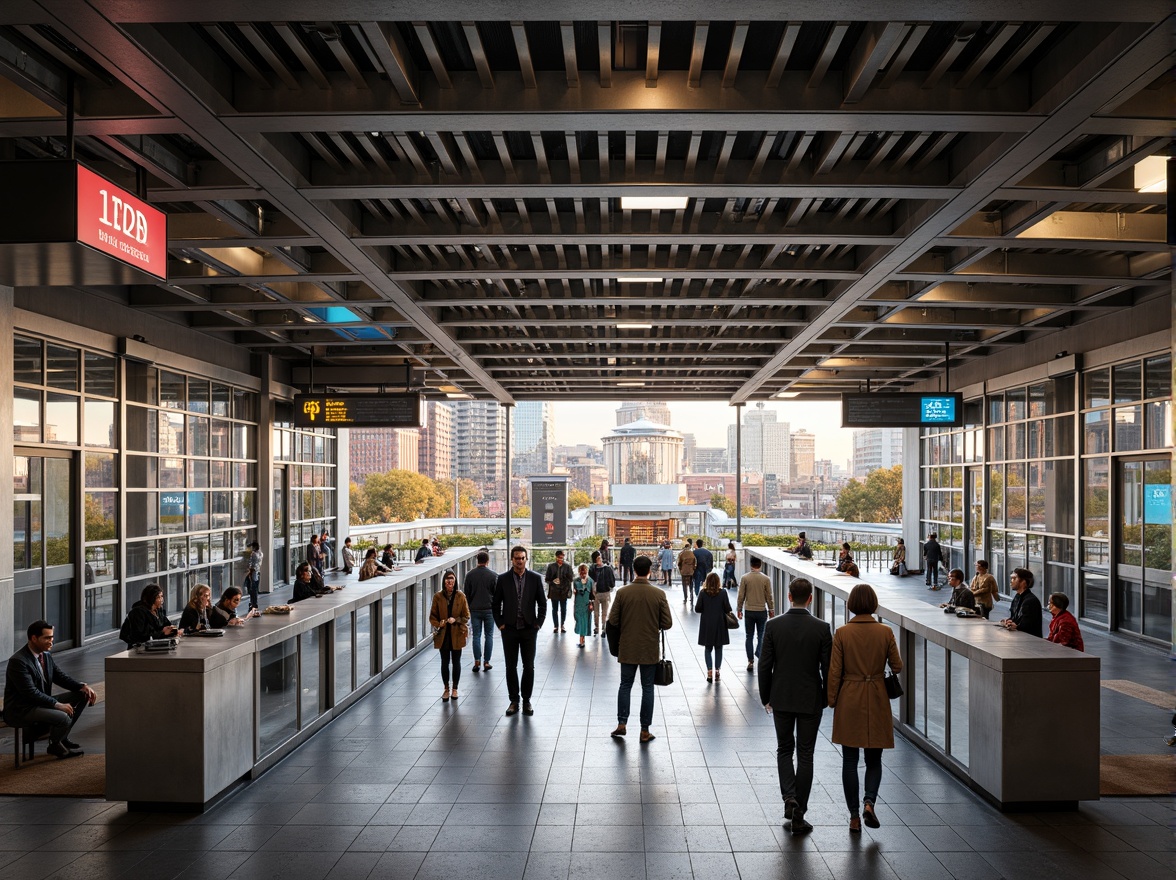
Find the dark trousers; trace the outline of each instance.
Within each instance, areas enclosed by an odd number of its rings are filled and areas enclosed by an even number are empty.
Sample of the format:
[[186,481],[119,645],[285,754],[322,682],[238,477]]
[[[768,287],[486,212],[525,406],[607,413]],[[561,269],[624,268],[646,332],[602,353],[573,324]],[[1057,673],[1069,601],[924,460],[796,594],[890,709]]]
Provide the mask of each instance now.
[[621,581],[623,585],[630,583],[634,578],[634,569],[632,563],[622,563],[620,567]]
[[[495,627],[492,610],[471,610],[472,641],[475,664],[484,660],[489,665],[493,651]],[[483,632],[484,634],[484,648],[483,645]]]
[[696,597],[700,593],[702,585],[708,573],[701,570],[701,568],[696,568],[693,579],[693,595]]
[[933,584],[938,587],[939,570],[940,560],[931,561],[926,559],[925,566],[925,584],[929,586]]
[[52,708],[38,707],[19,714],[9,712],[6,716],[7,723],[13,727],[22,727],[32,725],[43,725],[49,729],[50,742],[56,744],[67,737],[88,704],[88,698],[80,690],[54,696],[57,702],[69,704],[73,710],[72,717],[63,711]]
[[[847,806],[852,816],[859,816],[859,781],[858,776],[859,748],[842,746],[843,761],[842,776]],[[882,775],[882,748],[866,748],[861,750],[865,752],[865,783],[864,802],[872,805],[876,803]]]
[[654,702],[654,678],[657,664],[631,664],[621,663],[621,680],[618,692],[618,723],[623,725],[627,723],[631,707],[631,692],[638,670],[640,670],[642,693],[640,708],[640,723],[643,730],[647,730],[653,720]]
[[258,607],[259,579],[259,575],[253,576],[246,575],[243,585],[245,591],[248,595],[250,600],[250,611]]
[[550,605],[552,609],[552,617],[553,627],[557,629],[563,625],[566,621],[568,600],[565,596],[564,598],[554,598],[550,599]]
[[[518,629],[508,625],[501,633],[506,667],[506,678],[510,702],[518,703],[521,695],[522,700],[529,702],[532,694],[534,681],[534,661],[536,649],[537,630],[533,628]],[[523,669],[521,689],[517,667],[520,653],[522,657]]]
[[682,574],[682,583],[684,598],[688,603],[692,597],[693,581],[693,574],[688,575]]
[[457,689],[460,679],[461,671],[461,649],[450,649],[444,647],[440,649],[441,671],[443,682],[448,688],[451,679],[450,672],[450,663],[452,659],[452,685],[454,689]]
[[[807,811],[814,775],[814,754],[822,713],[803,714],[773,711],[777,742],[777,764],[782,799],[796,798],[801,812]],[[793,764],[794,747],[796,756],[795,771]]]
[[745,635],[745,648],[748,661],[752,662],[753,658],[759,657],[761,653],[763,635],[768,617],[768,611],[754,611],[744,609]]

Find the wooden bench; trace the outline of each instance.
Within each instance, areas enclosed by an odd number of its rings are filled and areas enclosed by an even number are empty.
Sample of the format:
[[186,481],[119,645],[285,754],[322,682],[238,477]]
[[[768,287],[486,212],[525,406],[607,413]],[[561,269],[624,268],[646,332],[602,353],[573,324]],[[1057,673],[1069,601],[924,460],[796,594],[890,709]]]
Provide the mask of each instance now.
[[[14,734],[14,769],[19,769],[23,761],[31,761],[35,756],[35,744],[37,739],[47,736],[47,732],[37,733],[35,723],[13,728]],[[2,720],[3,714],[3,705],[0,701],[0,729],[9,728],[8,724]]]

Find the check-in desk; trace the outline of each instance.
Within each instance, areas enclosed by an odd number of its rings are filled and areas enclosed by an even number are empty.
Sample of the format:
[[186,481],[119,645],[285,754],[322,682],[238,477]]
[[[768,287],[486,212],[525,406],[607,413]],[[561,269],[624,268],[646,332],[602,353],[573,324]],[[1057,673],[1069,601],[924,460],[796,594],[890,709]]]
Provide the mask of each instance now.
[[106,658],[106,795],[109,800],[127,801],[132,809],[203,809],[243,778],[256,776],[294,749],[421,649],[431,646],[430,605],[445,570],[455,569],[460,584],[475,562],[477,548],[453,548],[444,556],[360,583],[355,575],[326,578],[328,584],[346,584],[344,590],[294,604],[289,615],[261,615],[217,638],[182,637],[175,652],[156,654],[122,652]]
[[836,628],[846,621],[845,599],[857,582],[871,583],[879,597],[878,616],[894,630],[904,665],[901,676],[905,694],[892,704],[900,732],[1001,809],[1075,807],[1078,801],[1099,798],[1100,708],[1100,659],[1023,633],[1006,631],[995,623],[1008,612],[1008,600],[996,605],[991,620],[958,618],[922,601],[922,579],[852,578],[778,550],[765,548],[758,552],[772,581],[777,608],[787,608],[787,585],[793,577],[807,577],[814,585],[813,612]]

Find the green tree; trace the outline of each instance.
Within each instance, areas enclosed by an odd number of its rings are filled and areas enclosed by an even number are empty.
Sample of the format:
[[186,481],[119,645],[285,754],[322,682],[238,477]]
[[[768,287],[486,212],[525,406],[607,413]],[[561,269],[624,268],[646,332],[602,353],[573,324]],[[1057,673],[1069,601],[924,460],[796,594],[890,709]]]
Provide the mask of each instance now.
[[730,517],[736,516],[736,509],[735,502],[724,495],[720,493],[713,493],[710,498],[710,505],[712,508],[724,511]]
[[568,512],[588,507],[593,503],[589,494],[579,489],[573,488],[569,490],[568,501]]
[[531,513],[531,509],[529,505],[525,504],[520,504],[514,508],[512,515],[513,517],[526,518],[530,517]]
[[864,482],[852,478],[836,498],[836,511],[838,517],[848,522],[900,522],[902,514],[902,472],[900,464],[891,468],[875,470],[868,475]]
[[359,519],[359,523],[406,522],[420,518],[443,517],[452,514],[452,483],[447,493],[442,485],[418,473],[402,470],[394,470],[381,474],[370,474],[361,489],[352,483],[351,503],[354,517]]

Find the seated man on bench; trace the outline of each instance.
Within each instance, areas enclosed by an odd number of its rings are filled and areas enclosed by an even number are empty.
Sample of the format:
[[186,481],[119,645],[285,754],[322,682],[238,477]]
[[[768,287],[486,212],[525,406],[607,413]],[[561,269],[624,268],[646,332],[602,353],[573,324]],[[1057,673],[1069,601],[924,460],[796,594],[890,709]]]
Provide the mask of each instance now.
[[[54,639],[54,627],[45,620],[37,620],[27,628],[28,642],[9,659],[4,690],[4,721],[12,727],[44,726],[49,728],[48,753],[60,758],[69,758],[83,754],[81,747],[67,737],[86,706],[95,704],[96,694],[88,685],[77,681],[57,667],[50,653]],[[50,694],[55,684],[69,691],[58,699]]]

